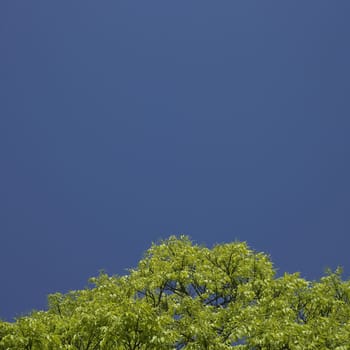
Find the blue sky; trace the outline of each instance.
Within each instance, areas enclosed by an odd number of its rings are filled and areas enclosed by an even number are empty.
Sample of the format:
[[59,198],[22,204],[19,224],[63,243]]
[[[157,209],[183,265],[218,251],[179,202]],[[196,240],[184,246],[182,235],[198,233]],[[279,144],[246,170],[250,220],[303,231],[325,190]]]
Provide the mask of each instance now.
[[135,266],[151,242],[175,234],[186,233],[199,243],[212,244],[240,239],[247,242],[252,248],[269,253],[279,273],[300,271],[308,279],[319,279],[326,267],[343,266],[349,276],[350,210],[349,118],[350,114],[350,26],[348,1],[171,1],[5,1],[0,2],[0,264],[1,273],[0,317],[6,319],[46,306],[46,294],[84,288],[89,278],[103,268],[109,273],[125,273],[125,269]]

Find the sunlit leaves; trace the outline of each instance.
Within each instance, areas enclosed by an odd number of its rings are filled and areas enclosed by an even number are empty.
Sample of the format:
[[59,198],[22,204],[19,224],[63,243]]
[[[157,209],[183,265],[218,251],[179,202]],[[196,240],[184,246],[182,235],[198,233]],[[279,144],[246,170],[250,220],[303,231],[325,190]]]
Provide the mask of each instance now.
[[183,236],[179,238],[173,237],[151,246],[135,269],[131,269],[127,276],[109,276],[103,273],[89,280],[92,287],[64,294],[56,293],[48,297],[48,311],[35,312],[12,323],[0,322],[0,349],[37,350],[138,350],[205,349],[226,350],[230,349],[251,350],[292,350],[325,349],[344,350],[350,347],[350,282],[341,280],[341,271],[330,272],[318,281],[310,282],[293,273],[277,278],[268,255],[252,251],[245,243],[237,242],[216,245],[211,249],[193,244],[188,237]]

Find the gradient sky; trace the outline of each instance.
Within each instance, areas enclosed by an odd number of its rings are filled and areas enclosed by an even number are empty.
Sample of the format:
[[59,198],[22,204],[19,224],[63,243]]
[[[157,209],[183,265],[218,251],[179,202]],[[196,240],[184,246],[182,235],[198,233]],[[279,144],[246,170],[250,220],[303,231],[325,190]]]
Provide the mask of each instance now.
[[8,320],[31,310],[46,308],[46,294],[84,288],[88,279],[102,269],[111,274],[124,274],[126,268],[134,267],[151,242],[175,234],[186,233],[199,243],[211,244],[239,240],[247,241],[251,248],[269,253],[279,273],[300,271],[308,279],[320,278],[326,267],[344,266],[346,276],[350,275],[349,247],[350,243],[350,127],[350,1],[342,1],[93,1],[1,0],[0,6],[0,317]]

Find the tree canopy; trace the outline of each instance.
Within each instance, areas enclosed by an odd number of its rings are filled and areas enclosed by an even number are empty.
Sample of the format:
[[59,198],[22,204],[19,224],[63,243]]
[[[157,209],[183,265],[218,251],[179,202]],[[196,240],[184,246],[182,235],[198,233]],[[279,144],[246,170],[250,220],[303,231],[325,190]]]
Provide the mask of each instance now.
[[141,350],[145,349],[190,350],[227,350],[231,349],[248,350],[299,350],[326,349],[343,350],[350,349],[350,282],[342,280],[340,269],[328,273],[318,281],[306,281],[297,273],[277,277],[272,263],[266,254],[253,251],[243,241],[216,245],[210,249],[193,243],[187,236],[173,237],[152,245],[136,267],[124,276],[110,276],[105,273],[90,279],[91,286],[81,290],[49,295],[47,311],[35,311],[28,315],[17,319],[12,323],[0,321],[0,350],[10,349],[23,350]]

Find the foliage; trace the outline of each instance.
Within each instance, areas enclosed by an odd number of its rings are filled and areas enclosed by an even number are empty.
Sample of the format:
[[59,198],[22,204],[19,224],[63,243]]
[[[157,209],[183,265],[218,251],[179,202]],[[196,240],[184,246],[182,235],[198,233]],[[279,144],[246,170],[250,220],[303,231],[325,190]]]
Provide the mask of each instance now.
[[90,280],[94,287],[65,294],[56,293],[48,297],[48,311],[34,312],[27,316],[18,318],[14,323],[0,322],[0,350],[10,349],[23,350],[54,350],[58,349],[75,350],[139,350],[146,349],[223,350],[227,349],[252,350],[299,350],[326,349],[343,350],[350,349],[350,282],[341,280],[341,271],[329,272],[317,282],[306,281],[297,274],[286,274],[282,277],[277,278],[268,255],[251,251],[245,243],[239,242],[216,245],[211,249],[193,244],[186,235],[179,238],[173,237],[152,246],[139,263],[127,276],[109,276],[104,273]]

